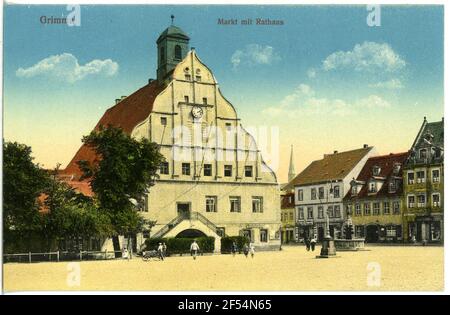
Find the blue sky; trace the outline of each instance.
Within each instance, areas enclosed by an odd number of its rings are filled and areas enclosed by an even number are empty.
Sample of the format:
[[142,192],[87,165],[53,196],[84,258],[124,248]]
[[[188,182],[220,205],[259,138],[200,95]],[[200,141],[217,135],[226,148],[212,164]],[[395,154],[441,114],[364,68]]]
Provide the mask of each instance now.
[[[175,14],[175,24],[188,33],[199,56],[213,71],[225,95],[235,106],[245,126],[271,125],[280,128],[280,166],[278,171],[281,182],[286,178],[289,146],[293,143],[297,171],[301,171],[312,160],[320,158],[327,151],[351,149],[364,143],[375,145],[380,153],[398,152],[408,150],[425,115],[431,120],[439,120],[443,115],[443,8],[439,6],[381,6],[381,27],[368,27],[366,6],[81,6],[81,26],[45,25],[38,21],[42,15],[60,17],[68,14],[65,6],[21,6],[7,5],[4,11],[4,133],[6,140],[20,141],[32,145],[37,161],[50,168],[57,163],[67,164],[80,145],[80,138],[91,130],[106,109],[112,106],[115,98],[130,94],[156,75],[156,38],[170,23],[170,15]],[[32,67],[52,56],[63,56],[72,74],[46,72]],[[285,21],[283,26],[241,25],[217,25],[217,18],[253,19],[264,18]],[[70,68],[75,61],[81,68]]]

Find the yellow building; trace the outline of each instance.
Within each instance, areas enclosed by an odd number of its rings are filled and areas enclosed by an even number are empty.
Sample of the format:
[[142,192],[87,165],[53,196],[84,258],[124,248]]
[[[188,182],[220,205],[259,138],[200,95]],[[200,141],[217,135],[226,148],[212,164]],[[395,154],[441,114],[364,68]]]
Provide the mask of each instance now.
[[402,169],[407,157],[408,153],[399,153],[373,157],[368,159],[357,178],[352,180],[350,184],[351,188],[344,199],[344,205],[346,209],[348,218],[350,218],[354,226],[355,236],[359,238],[365,238],[367,243],[376,242],[383,242],[402,241],[402,213],[401,213],[403,198],[403,190]]
[[[130,95],[116,100],[116,105],[106,111],[97,126],[109,124],[120,127],[134,138],[146,138],[160,145],[160,150],[167,161],[161,165],[159,177],[144,201],[142,216],[157,223],[150,231],[136,235],[134,243],[139,247],[147,237],[188,237],[211,236],[216,239],[215,250],[220,251],[220,237],[245,235],[260,249],[278,249],[280,245],[280,193],[276,175],[263,160],[254,139],[244,128],[234,106],[224,97],[212,72],[199,58],[194,49],[189,49],[189,38],[180,28],[171,25],[157,39],[158,63],[157,78]],[[80,176],[77,161],[95,159],[84,145],[78,152],[65,170],[66,175]],[[112,246],[107,241],[103,247]]]
[[288,243],[296,241],[294,233],[295,229],[295,225],[294,212],[295,212],[294,193],[293,192],[289,192],[281,195],[281,243]]

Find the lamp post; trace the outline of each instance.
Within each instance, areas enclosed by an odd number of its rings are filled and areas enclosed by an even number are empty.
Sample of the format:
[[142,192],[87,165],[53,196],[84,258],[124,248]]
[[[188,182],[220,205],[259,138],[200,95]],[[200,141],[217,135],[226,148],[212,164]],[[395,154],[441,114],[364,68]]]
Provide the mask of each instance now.
[[334,243],[334,241],[330,234],[329,218],[328,207],[329,194],[333,192],[333,182],[335,181],[330,180],[326,183],[329,184],[329,190],[327,190],[326,199],[326,205],[327,205],[325,221],[325,236],[322,242],[322,246],[321,251],[319,256],[316,256],[316,258],[332,258],[337,257],[336,254],[336,249]]

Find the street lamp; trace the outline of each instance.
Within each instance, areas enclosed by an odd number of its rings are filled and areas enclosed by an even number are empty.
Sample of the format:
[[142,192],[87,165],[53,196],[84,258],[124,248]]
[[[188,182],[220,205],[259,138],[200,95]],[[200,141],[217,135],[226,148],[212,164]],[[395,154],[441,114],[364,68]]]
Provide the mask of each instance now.
[[329,198],[329,194],[334,192],[333,191],[333,183],[338,181],[334,181],[330,180],[326,183],[329,184],[329,190],[327,190],[326,199],[327,210],[326,208],[325,234],[326,234],[322,242],[322,246],[321,251],[319,256],[316,256],[316,258],[329,258],[336,257],[336,249],[334,243],[334,241],[330,234],[329,217],[328,204]]

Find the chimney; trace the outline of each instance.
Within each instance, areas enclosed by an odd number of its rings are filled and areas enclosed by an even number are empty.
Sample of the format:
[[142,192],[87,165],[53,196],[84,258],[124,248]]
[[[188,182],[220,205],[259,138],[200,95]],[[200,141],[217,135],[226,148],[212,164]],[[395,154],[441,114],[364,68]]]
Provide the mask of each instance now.
[[118,104],[121,100],[122,99],[119,98],[115,99],[115,104]]
[[121,96],[121,100],[125,99],[127,96]]
[[425,115],[424,118],[425,123],[427,120]]
[[155,80],[153,78],[149,78],[148,81],[149,84]]
[[365,144],[364,143],[363,148],[368,148],[368,144]]
[[337,154],[339,152],[336,150],[334,150],[333,154]]

